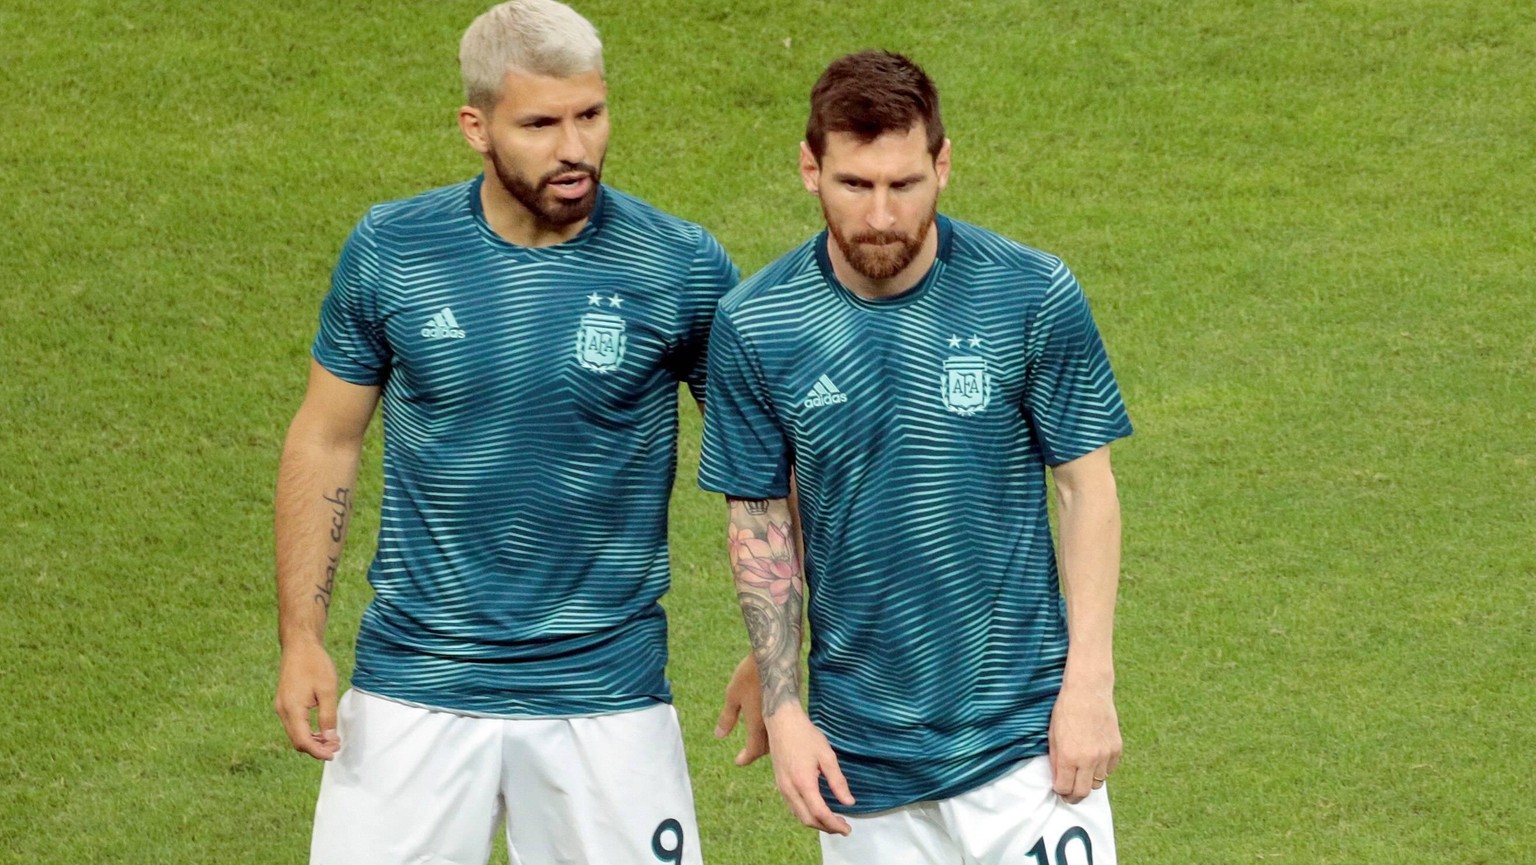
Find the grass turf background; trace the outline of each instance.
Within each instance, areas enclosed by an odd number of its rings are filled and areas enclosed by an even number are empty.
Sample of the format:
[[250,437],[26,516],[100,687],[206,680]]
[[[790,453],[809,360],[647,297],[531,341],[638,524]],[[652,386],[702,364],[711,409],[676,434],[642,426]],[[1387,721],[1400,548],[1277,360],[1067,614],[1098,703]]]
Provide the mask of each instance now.
[[[1507,863],[1536,860],[1535,692],[1536,302],[1532,302],[1536,15],[1529,3],[1450,0],[897,4],[729,0],[717,3],[595,0],[578,6],[605,34],[615,131],[606,179],[713,230],[748,273],[818,228],[820,215],[793,175],[807,89],[829,58],[871,45],[910,52],[939,80],[957,165],[944,210],[1064,256],[1087,288],[1139,428],[1115,453],[1127,523],[1117,691],[1128,755],[1113,787],[1124,862]],[[270,494],[280,439],[300,395],[315,313],[341,240],[368,204],[461,179],[479,168],[455,130],[457,38],[482,2],[264,4],[10,0],[0,12],[0,190],[8,204],[0,219],[0,593],[0,862],[302,862],[319,767],[289,750],[269,707],[276,660],[270,569]],[[779,805],[766,766],[737,771],[710,734],[722,682],[745,646],[723,566],[722,506],[692,487],[698,423],[688,411],[674,521],[673,673],[695,778],[706,857],[724,865],[815,861],[815,841]],[[378,447],[373,440],[329,639],[343,668],[367,591],[363,575],[376,522]]]

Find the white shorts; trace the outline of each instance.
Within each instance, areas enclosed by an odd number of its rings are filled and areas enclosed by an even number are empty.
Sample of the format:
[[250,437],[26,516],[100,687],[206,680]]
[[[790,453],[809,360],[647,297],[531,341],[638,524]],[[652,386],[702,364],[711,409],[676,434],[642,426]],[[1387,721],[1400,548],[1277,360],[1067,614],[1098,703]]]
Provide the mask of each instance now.
[[1052,790],[1053,777],[1047,755],[1030,759],[997,781],[948,799],[915,803],[875,814],[846,816],[852,831],[848,837],[822,833],[823,865],[1113,865],[1117,862],[1107,789],[1101,788],[1076,805],[1069,804]]
[[658,865],[701,865],[696,818],[677,716],[670,704],[603,716],[543,719],[478,718],[405,705],[353,689],[340,698],[338,729],[343,747],[325,766],[316,808],[311,865],[482,865],[488,860],[496,828],[504,822],[511,865]]

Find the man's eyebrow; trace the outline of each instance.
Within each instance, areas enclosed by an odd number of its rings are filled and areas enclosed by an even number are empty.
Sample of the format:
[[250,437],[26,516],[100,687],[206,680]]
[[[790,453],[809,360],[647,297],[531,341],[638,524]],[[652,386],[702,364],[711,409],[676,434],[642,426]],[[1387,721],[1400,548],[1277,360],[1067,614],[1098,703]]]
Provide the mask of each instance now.
[[[872,183],[868,178],[851,173],[838,171],[833,173],[833,180],[837,182],[848,183],[846,182]],[[892,185],[901,184],[911,184],[922,181],[926,175],[919,172],[889,181]]]
[[[556,121],[560,120],[560,115],[544,112],[531,112],[515,116],[513,121],[519,124],[524,124],[542,121]],[[606,109],[607,105],[606,100],[599,100],[575,113],[582,115]]]

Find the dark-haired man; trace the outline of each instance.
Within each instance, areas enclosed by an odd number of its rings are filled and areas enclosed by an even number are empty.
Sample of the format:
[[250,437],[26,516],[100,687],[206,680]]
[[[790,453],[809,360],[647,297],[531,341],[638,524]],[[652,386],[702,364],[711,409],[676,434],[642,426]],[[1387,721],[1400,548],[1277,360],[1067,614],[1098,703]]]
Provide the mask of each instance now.
[[[1112,624],[1119,569],[1119,508],[1107,445],[1132,430],[1085,296],[1060,259],[935,212],[952,160],[933,84],[918,66],[898,54],[866,52],[837,59],[815,84],[800,168],[805,187],[819,198],[828,228],[724,297],[712,331],[701,486],[729,497],[731,562],[759,670],[778,788],[799,820],[822,831],[824,861],[833,865],[1038,865],[1116,861],[1105,781],[1120,757],[1121,741],[1113,699]],[[808,597],[811,634],[809,716],[801,707],[798,674],[802,605]],[[1060,574],[1047,511],[1047,468],[1060,494]],[[787,500],[794,477],[805,551],[803,576]]]

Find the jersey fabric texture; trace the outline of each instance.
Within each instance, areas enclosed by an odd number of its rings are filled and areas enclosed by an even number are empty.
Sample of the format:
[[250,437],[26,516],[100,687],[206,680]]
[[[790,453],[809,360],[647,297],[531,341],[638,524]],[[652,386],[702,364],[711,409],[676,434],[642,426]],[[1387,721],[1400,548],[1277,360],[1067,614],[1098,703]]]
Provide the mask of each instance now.
[[1047,509],[1045,467],[1070,461],[1132,431],[1085,296],[1061,260],[980,228],[938,216],[938,259],[918,286],[894,298],[871,302],[848,291],[833,275],[824,232],[740,285],[722,300],[712,335],[700,486],[742,499],[785,498],[794,470],[805,542],[811,633],[810,716],[834,747],[858,804],[841,812],[866,813],[957,794],[991,781],[1025,758],[1045,753],[1050,713],[1061,682],[1067,638]]
[[348,238],[323,307],[313,355],[324,368],[350,383],[383,386],[384,486],[378,548],[368,574],[375,593],[358,632],[354,687],[399,701],[465,713],[507,717],[595,714],[631,710],[671,700],[666,674],[666,621],[659,600],[669,586],[666,511],[675,470],[678,381],[703,398],[707,334],[718,298],[737,281],[737,271],[713,236],[605,185],[587,225],[569,242],[529,249],[504,242],[484,220],[479,178],[372,208]]

